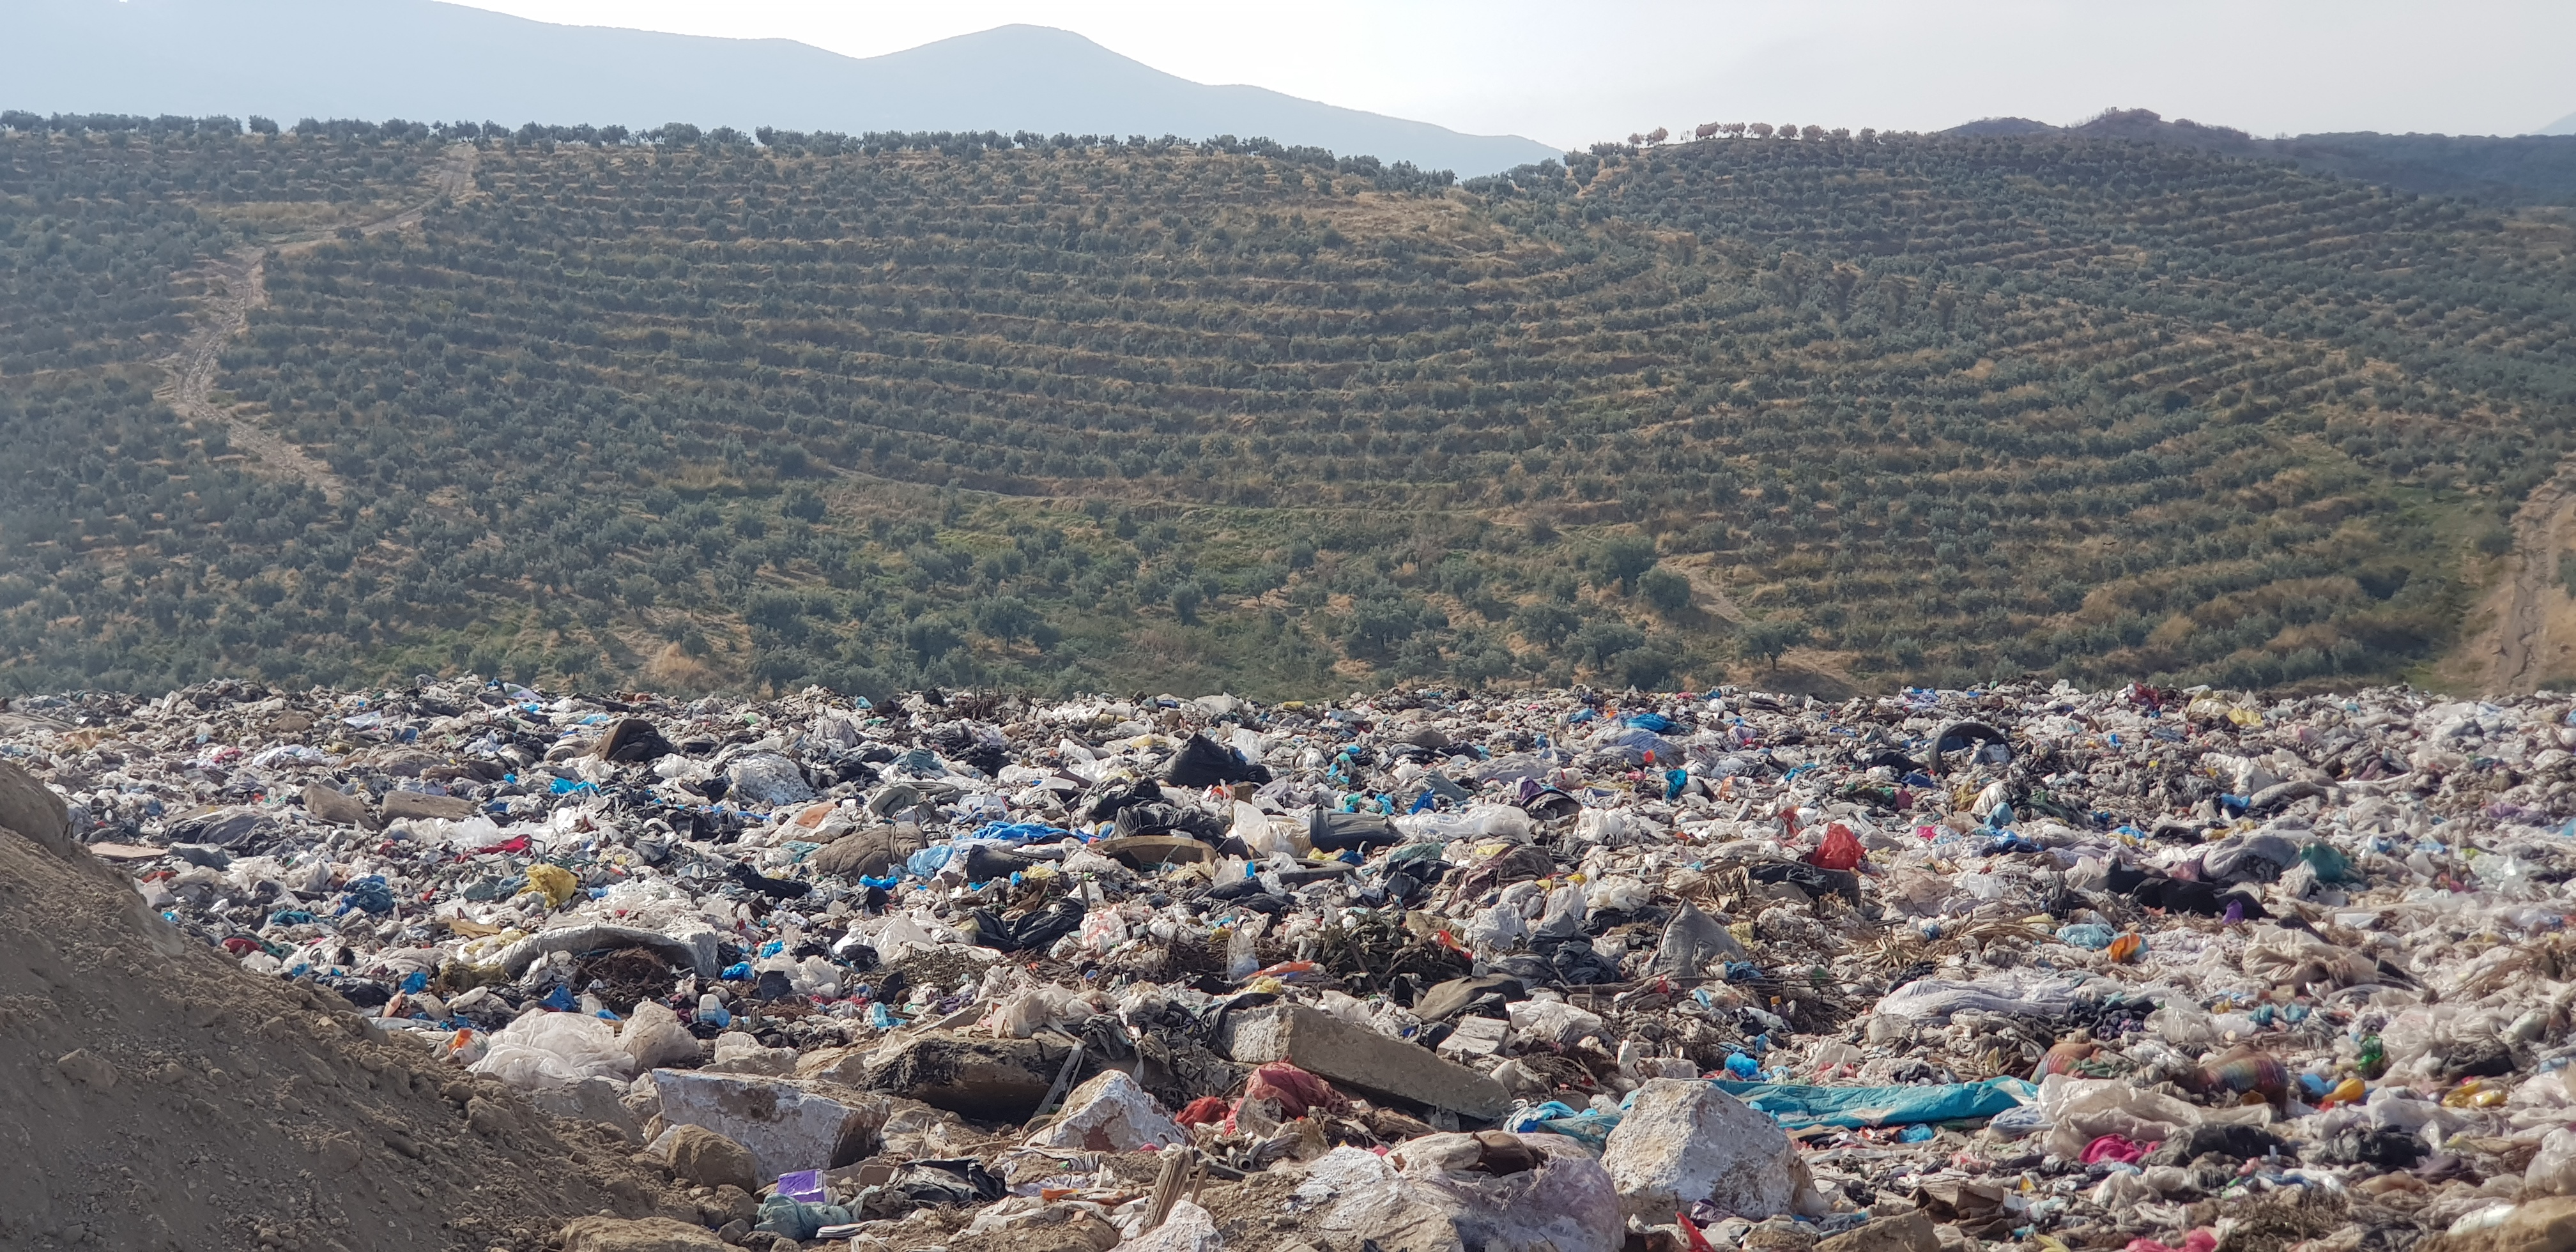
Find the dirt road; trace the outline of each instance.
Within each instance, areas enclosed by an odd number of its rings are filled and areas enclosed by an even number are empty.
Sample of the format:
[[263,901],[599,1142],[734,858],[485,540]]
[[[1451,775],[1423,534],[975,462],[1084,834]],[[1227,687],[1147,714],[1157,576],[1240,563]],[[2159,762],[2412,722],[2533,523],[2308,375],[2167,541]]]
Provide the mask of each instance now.
[[[214,408],[210,400],[224,347],[246,330],[249,311],[266,303],[264,263],[269,254],[291,254],[315,247],[335,236],[337,227],[283,241],[239,248],[197,270],[208,281],[199,326],[163,364],[172,379],[160,394],[176,413],[187,421],[223,420],[228,426],[230,443],[256,467],[318,486],[335,504],[345,496],[346,486],[329,468],[277,433],[234,410]],[[476,149],[462,143],[451,148],[435,172],[435,190],[412,207],[357,225],[367,235],[416,226],[440,199],[461,196],[470,185]]]
[[2576,455],[2562,461],[2555,476],[2534,490],[2516,514],[2512,526],[2514,546],[2505,563],[2505,576],[2481,606],[2488,623],[2461,651],[2463,676],[2483,694],[2530,692],[2543,684],[2576,676],[2576,602],[2559,578],[2559,555],[2576,549]]

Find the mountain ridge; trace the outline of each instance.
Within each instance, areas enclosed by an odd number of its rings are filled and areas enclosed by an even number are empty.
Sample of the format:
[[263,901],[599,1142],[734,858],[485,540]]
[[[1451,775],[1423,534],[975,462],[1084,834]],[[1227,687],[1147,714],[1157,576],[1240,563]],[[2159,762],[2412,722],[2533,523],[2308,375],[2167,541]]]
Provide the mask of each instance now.
[[1555,155],[1555,148],[1517,136],[1480,136],[1245,85],[1204,85],[1136,62],[1071,31],[1022,24],[998,27],[871,58],[854,58],[786,39],[742,40],[547,23],[430,0],[394,0],[360,9],[309,0],[70,0],[22,15],[10,50],[0,56],[12,96],[0,105],[37,111],[347,117],[614,123],[640,128],[669,123],[841,131],[975,131],[1260,137],[1472,176]]

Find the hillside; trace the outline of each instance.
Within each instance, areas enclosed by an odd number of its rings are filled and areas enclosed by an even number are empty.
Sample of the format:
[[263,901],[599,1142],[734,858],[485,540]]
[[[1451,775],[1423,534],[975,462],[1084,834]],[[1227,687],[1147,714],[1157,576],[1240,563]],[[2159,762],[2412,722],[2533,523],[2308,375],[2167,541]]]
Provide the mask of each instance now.
[[2114,110],[2074,126],[2060,127],[2021,118],[1988,118],[1953,128],[1945,134],[1959,138],[2054,135],[2176,144],[2236,157],[2287,162],[2310,172],[2348,178],[2414,193],[2462,198],[2498,207],[2576,204],[2576,134],[2555,127],[2542,134],[2506,137],[2427,134],[2330,133],[2262,140],[2237,129],[2164,119],[2150,110]]
[[[157,688],[221,670],[299,682],[461,669],[689,686],[956,683],[1303,695],[1389,681],[1699,683],[1756,675],[1827,689],[2037,673],[2273,687],[2405,675],[2453,647],[2520,502],[2566,451],[2576,397],[2567,227],[2170,145],[2074,137],[1737,139],[1588,153],[1457,188],[1321,153],[1236,144],[1015,146],[1001,136],[773,136],[765,149],[710,134],[617,146],[355,126],[246,137],[221,126],[101,130],[12,115],[0,155],[0,434],[19,450],[0,493],[0,684]],[[206,274],[265,294],[200,403],[172,379],[191,311],[220,306]]]
[[947,130],[1162,136],[1253,135],[1473,176],[1554,155],[1549,147],[1520,137],[1468,135],[1425,123],[1323,104],[1256,87],[1204,85],[1145,66],[1065,29],[1010,25],[875,57],[853,58],[785,39],[726,39],[546,23],[433,0],[377,0],[358,6],[326,0],[57,0],[15,12],[0,58],[1,108],[185,115],[453,118],[515,127],[532,119],[578,118],[640,130],[678,119],[748,131],[760,126],[853,132]]

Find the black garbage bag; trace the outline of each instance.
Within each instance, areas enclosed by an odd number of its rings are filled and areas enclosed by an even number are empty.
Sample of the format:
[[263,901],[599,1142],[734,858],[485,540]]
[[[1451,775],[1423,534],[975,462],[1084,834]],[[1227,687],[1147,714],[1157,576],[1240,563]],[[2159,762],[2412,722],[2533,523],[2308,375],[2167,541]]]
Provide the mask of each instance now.
[[2106,888],[2147,907],[2214,917],[2225,915],[2231,906],[2239,908],[2243,918],[2262,918],[2271,916],[2252,889],[2229,889],[2208,882],[2176,878],[2116,864],[2107,871]]
[[1226,836],[1228,827],[1226,820],[1196,807],[1157,802],[1146,804],[1132,804],[1119,809],[1115,821],[1115,835],[1121,837],[1170,833],[1178,833],[1212,843],[1220,841]]
[[1382,815],[1328,811],[1318,808],[1310,817],[1309,836],[1314,848],[1330,852],[1388,846],[1403,842],[1403,838],[1388,818]]
[[1004,1184],[975,1158],[915,1161],[899,1170],[888,1185],[917,1205],[928,1206],[945,1205],[962,1206],[988,1203],[1000,1199],[1004,1192]]
[[992,909],[979,908],[970,912],[977,945],[1004,952],[1043,951],[1065,935],[1079,928],[1088,910],[1080,899],[1067,896],[1050,901],[1045,907],[1015,919],[1006,919]]
[[2426,1155],[2426,1149],[2420,1137],[2414,1133],[2393,1129],[2361,1129],[2357,1128],[2334,1135],[2312,1153],[2315,1159],[2325,1164],[2367,1164],[2386,1169],[2409,1169]]
[[1749,879],[1761,883],[1794,885],[1812,896],[1841,895],[1856,903],[1860,900],[1859,877],[1854,871],[1836,870],[1797,861],[1766,860],[1749,863],[1746,867]]
[[1183,745],[1165,771],[1165,778],[1174,785],[1195,788],[1235,782],[1267,783],[1272,777],[1266,767],[1245,760],[1239,753],[1200,734],[1194,734]]
[[1545,954],[1556,981],[1568,985],[1584,985],[1618,981],[1619,973],[1617,962],[1604,957],[1585,938],[1569,938],[1551,945]]
[[727,878],[764,895],[779,899],[797,899],[808,895],[812,889],[810,884],[764,876],[747,865],[738,862],[727,865]]
[[2276,1153],[2293,1157],[2297,1154],[2289,1142],[2259,1127],[2240,1125],[2208,1124],[2166,1138],[2140,1163],[2150,1167],[2161,1165],[2187,1165],[2205,1155],[2215,1154],[2239,1160],[2262,1158]]
[[961,868],[968,882],[981,883],[1023,872],[1041,863],[1041,859],[987,844],[972,844],[965,850]]
[[1124,809],[1133,805],[1166,803],[1166,798],[1159,785],[1153,779],[1139,779],[1130,786],[1112,786],[1093,795],[1083,806],[1081,816],[1086,823],[1112,820]]

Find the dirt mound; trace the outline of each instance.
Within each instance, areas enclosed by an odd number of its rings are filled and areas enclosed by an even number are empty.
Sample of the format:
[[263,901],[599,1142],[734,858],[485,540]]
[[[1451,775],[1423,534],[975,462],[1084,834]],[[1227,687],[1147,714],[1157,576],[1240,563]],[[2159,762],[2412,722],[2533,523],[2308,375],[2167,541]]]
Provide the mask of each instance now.
[[[546,1118],[495,1084],[464,1081],[414,1043],[373,1041],[364,1022],[326,992],[248,973],[185,937],[143,906],[134,891],[52,830],[0,830],[0,1148],[24,1164],[0,1172],[0,1247],[26,1248],[359,1250],[537,1248],[571,1216],[593,1213],[696,1215],[658,1175],[632,1162],[631,1150],[615,1131]],[[25,776],[0,763],[0,791],[24,795]],[[39,828],[56,817],[17,805],[10,820]]]

